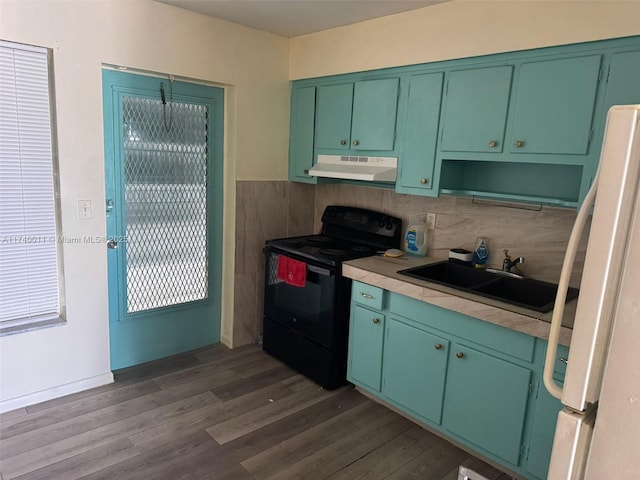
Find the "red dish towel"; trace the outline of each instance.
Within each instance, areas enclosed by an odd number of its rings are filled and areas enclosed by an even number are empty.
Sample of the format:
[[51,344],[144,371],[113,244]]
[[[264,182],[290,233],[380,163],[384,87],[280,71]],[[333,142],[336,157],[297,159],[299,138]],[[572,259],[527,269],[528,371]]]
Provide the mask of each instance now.
[[278,279],[282,280],[289,285],[300,287],[304,287],[306,283],[306,270],[307,268],[306,263],[287,257],[283,255],[278,255]]

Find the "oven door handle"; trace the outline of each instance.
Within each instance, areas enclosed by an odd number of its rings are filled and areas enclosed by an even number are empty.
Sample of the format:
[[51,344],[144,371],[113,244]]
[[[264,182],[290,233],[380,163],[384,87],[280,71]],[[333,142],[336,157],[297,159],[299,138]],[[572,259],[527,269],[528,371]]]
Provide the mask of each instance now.
[[316,266],[314,266],[307,264],[307,267],[309,271],[325,276],[333,276],[335,273],[328,269],[321,268]]

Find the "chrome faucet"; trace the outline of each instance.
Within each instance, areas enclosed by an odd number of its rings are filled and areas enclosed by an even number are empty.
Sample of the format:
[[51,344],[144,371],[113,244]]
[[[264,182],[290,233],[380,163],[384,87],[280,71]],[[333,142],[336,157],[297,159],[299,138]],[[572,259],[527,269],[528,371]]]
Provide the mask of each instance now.
[[510,256],[507,249],[503,250],[505,257],[503,260],[502,270],[505,272],[511,272],[512,268],[516,267],[516,265],[521,264],[525,262],[525,257],[518,257],[514,259]]

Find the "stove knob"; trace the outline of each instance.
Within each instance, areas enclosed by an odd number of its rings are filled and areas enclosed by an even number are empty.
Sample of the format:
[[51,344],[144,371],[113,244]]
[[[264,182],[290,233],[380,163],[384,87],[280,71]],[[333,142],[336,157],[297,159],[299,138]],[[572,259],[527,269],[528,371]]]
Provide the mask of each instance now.
[[391,223],[387,223],[385,226],[385,227],[387,230],[391,230],[393,228],[393,224]]
[[378,222],[378,226],[381,228],[384,227],[385,223],[384,224],[384,220],[382,220]]

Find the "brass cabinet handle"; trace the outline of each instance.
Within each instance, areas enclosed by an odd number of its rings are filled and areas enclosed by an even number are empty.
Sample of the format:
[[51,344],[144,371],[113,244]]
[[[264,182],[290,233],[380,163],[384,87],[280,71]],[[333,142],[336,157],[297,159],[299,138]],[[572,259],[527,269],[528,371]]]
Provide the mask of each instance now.
[[342,145],[346,145],[347,141],[346,143],[346,139],[345,141],[344,139],[340,141],[341,146]]
[[516,148],[519,148],[523,147],[524,143],[523,141],[517,140],[514,145],[515,145]]
[[442,345],[440,343],[436,343],[435,345],[435,349],[437,350],[441,350],[442,349]]
[[365,298],[366,299],[372,300],[376,298],[374,296],[364,292],[360,292],[361,296]]
[[421,178],[420,181],[421,184],[424,185],[428,183],[428,179],[425,178]]
[[456,357],[460,359],[464,357],[464,353],[462,352],[457,352],[456,355]]
[[568,364],[568,359],[564,357],[557,356],[556,359],[557,360],[565,364]]
[[376,318],[374,318],[373,321],[374,324],[378,324],[380,321],[380,319]]
[[353,140],[352,144],[355,146],[359,145],[359,141],[357,140]]
[[497,142],[493,140],[491,140],[490,142],[489,140],[488,146],[491,148],[493,148],[497,146]]

